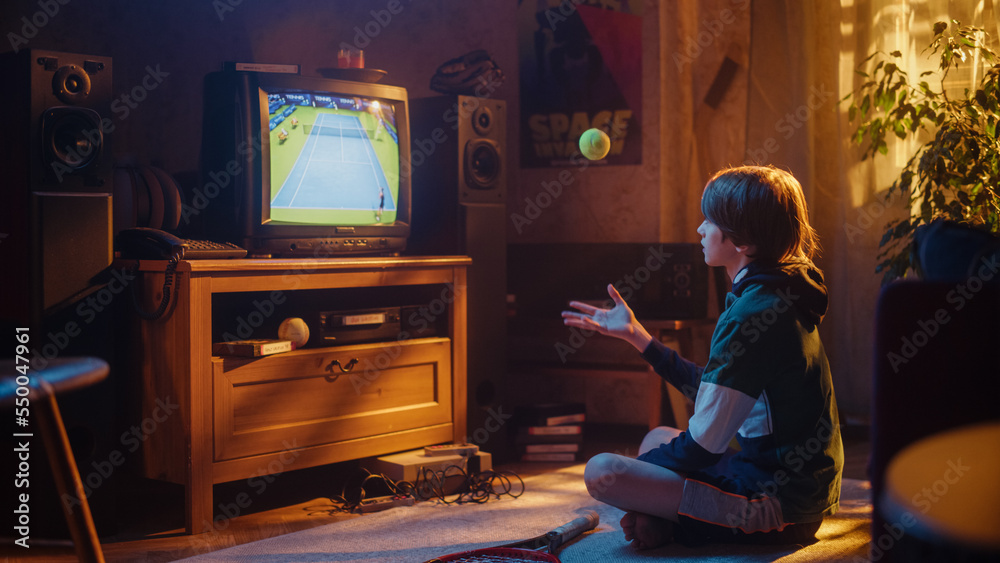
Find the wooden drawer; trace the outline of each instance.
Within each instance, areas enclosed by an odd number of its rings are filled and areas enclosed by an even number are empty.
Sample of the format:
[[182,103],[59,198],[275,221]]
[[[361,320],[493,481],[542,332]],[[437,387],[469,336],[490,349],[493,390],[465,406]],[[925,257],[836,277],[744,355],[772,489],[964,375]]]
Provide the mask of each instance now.
[[217,461],[351,440],[452,422],[451,363],[451,340],[445,338],[302,350],[255,359],[213,357],[214,456]]

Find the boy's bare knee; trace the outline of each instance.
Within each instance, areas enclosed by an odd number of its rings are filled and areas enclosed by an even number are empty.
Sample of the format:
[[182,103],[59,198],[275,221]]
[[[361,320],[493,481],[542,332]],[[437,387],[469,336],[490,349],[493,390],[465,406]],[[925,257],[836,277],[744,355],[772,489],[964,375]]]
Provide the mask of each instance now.
[[639,453],[642,454],[658,447],[659,445],[668,443],[681,434],[682,430],[667,426],[660,426],[649,431],[643,439],[639,448]]
[[619,455],[608,453],[601,453],[590,459],[585,467],[584,480],[589,493],[596,499],[601,500],[609,489],[614,486],[616,480],[625,472],[625,464]]

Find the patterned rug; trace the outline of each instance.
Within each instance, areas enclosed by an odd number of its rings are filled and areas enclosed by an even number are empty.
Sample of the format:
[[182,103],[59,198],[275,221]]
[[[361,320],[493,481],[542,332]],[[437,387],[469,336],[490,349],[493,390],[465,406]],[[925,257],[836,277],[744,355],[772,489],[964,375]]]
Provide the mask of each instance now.
[[871,513],[870,490],[866,481],[844,480],[840,513],[825,521],[817,534],[819,541],[809,546],[708,546],[696,548],[668,545],[654,550],[636,551],[624,539],[618,522],[624,512],[593,500],[585,490],[582,464],[526,478],[524,494],[517,498],[506,498],[481,504],[448,505],[430,501],[370,514],[337,523],[238,546],[182,560],[194,563],[225,562],[422,562],[444,554],[497,545],[535,536],[575,518],[582,509],[597,511],[602,521],[598,527],[563,548],[558,557],[565,563],[647,561],[654,559],[693,562],[806,562],[867,561]]

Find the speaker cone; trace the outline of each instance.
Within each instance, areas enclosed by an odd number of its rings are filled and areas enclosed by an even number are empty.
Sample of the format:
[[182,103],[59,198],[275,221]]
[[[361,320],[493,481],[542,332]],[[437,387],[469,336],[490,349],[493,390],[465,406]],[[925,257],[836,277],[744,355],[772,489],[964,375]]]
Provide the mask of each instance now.
[[49,170],[61,176],[60,172],[75,172],[82,171],[98,161],[103,148],[103,135],[100,115],[95,111],[85,108],[56,107],[48,109],[43,115],[42,122],[43,163]]
[[465,153],[466,160],[465,165],[467,182],[470,187],[476,189],[490,189],[496,187],[496,182],[500,174],[502,165],[500,160],[499,147],[496,142],[488,139],[477,139],[467,143]]

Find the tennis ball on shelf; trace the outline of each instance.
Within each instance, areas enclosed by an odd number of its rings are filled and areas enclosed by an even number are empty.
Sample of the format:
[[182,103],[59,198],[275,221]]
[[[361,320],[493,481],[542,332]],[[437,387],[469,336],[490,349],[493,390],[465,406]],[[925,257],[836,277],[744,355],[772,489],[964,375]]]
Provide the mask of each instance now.
[[278,331],[279,340],[289,340],[293,343],[293,347],[296,349],[303,347],[308,342],[310,335],[309,327],[303,319],[299,318],[286,318],[280,325]]
[[608,153],[611,147],[610,137],[602,129],[592,128],[585,131],[581,136],[579,142],[579,146],[582,154],[589,160],[596,160],[603,159]]

